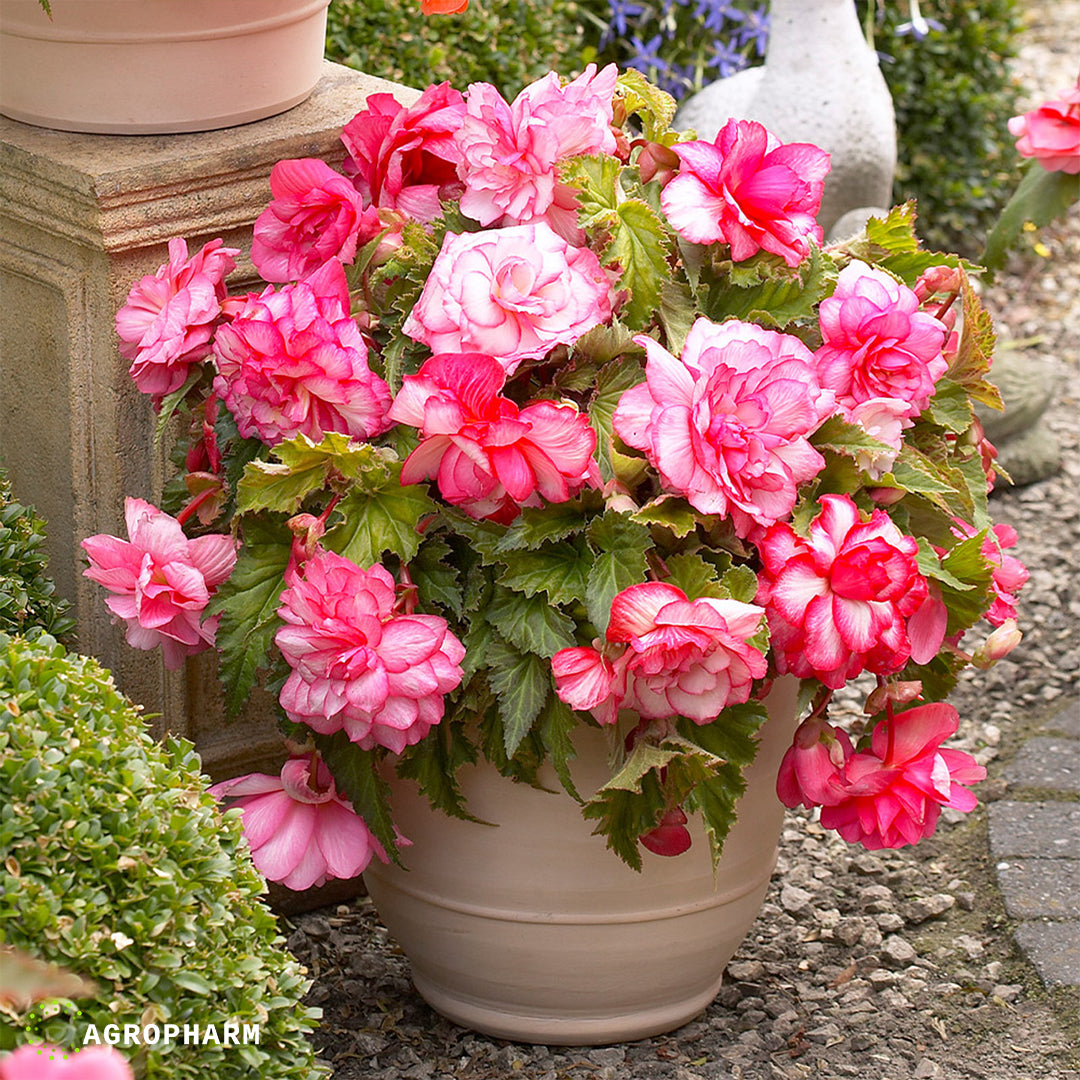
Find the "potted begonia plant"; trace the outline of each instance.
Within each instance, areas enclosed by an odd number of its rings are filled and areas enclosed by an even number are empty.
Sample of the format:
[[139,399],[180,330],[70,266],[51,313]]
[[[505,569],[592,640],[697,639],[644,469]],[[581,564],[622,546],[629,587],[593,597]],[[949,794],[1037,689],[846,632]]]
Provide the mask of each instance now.
[[[636,72],[592,68],[565,85],[553,72],[508,102],[492,85],[431,86],[410,107],[376,94],[344,128],[344,172],[313,158],[278,162],[250,251],[266,289],[230,298],[224,282],[238,252],[213,241],[194,254],[175,238],[167,265],[135,284],[116,320],[123,354],[177,448],[162,506],[127,500],[127,536],[85,539],[89,569],[136,649],[162,648],[167,666],[216,647],[227,711],[235,714],[258,684],[272,691],[291,757],[279,776],[249,775],[218,784],[217,793],[240,808],[257,867],[292,889],[365,871],[380,912],[409,954],[418,988],[444,1013],[488,1032],[546,1042],[610,1041],[671,1028],[706,1006],[765,892],[784,805],[820,807],[820,823],[869,848],[898,847],[932,834],[942,807],[970,811],[983,770],[968,754],[944,747],[959,718],[945,699],[965,664],[987,665],[1017,642],[1014,595],[1027,575],[987,511],[995,466],[971,403],[998,403],[988,376],[994,335],[961,258],[919,248],[912,206],[900,206],[845,243],[825,247],[815,219],[830,161],[812,144],[780,144],[758,123],[731,119],[712,143],[670,129],[675,103]],[[829,720],[833,694],[857,677],[868,680],[865,724],[850,733]]]

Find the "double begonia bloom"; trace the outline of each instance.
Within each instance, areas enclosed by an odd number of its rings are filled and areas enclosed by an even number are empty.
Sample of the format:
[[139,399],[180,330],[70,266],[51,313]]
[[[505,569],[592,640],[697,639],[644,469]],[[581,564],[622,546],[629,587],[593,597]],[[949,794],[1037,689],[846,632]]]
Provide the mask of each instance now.
[[943,355],[947,327],[934,316],[920,310],[918,295],[883,270],[854,260],[840,272],[835,292],[819,304],[819,320],[823,343],[814,354],[821,386],[833,391],[846,419],[856,419],[853,413],[860,405],[876,399],[891,399],[905,403],[905,418],[914,418],[926,407],[949,363]]
[[350,316],[348,287],[341,263],[332,259],[305,280],[276,290],[272,286],[239,302],[231,322],[220,328],[213,345],[219,373],[213,387],[232,413],[243,437],[256,437],[270,446],[301,433],[318,444],[327,432],[337,432],[361,439],[374,437],[392,426],[386,415],[392,397],[385,382],[369,369],[367,348],[355,321]]
[[644,451],[668,490],[681,494],[700,512],[730,516],[740,537],[786,516],[795,504],[798,484],[817,476],[825,461],[806,439],[833,410],[833,397],[819,388],[812,355],[799,339],[735,320],[719,325],[699,317],[688,334],[679,359],[647,335],[634,338],[647,352],[646,381],[624,392],[614,415],[614,429],[626,444]]
[[132,288],[116,317],[116,330],[121,340],[120,353],[132,363],[129,372],[141,392],[161,397],[178,389],[185,383],[192,366],[210,355],[212,338],[226,295],[224,279],[234,268],[239,249],[225,248],[221,239],[210,241],[194,256],[189,259],[186,241],[180,237],[169,240],[169,261],[152,274],[142,277]]
[[572,247],[542,222],[474,233],[459,234],[447,233],[420,297],[403,326],[404,333],[429,346],[434,353],[482,353],[496,358],[511,375],[524,359],[541,357],[558,344],[571,344],[591,328],[610,319],[612,312],[611,283],[591,249]]
[[781,256],[788,266],[797,266],[809,253],[811,240],[820,244],[824,235],[816,220],[830,164],[830,154],[809,143],[782,143],[762,125],[754,121],[730,119],[711,142],[701,140],[675,144],[672,148],[680,160],[679,174],[662,189],[661,206],[671,226],[685,239],[700,244],[728,243],[733,261],[742,262],[762,250]]
[[1008,120],[1008,131],[1017,138],[1016,149],[1022,156],[1035,159],[1044,170],[1072,175],[1080,173],[1080,84],[1061,93],[1060,98],[1048,101],[1036,109]]
[[91,1045],[69,1050],[47,1043],[26,1043],[0,1059],[0,1080],[133,1080],[134,1074],[126,1058],[111,1045]]
[[275,642],[292,670],[278,697],[289,718],[325,735],[344,729],[350,740],[367,750],[379,744],[397,754],[420,740],[444,715],[444,695],[460,684],[465,649],[440,616],[395,613],[394,578],[379,564],[365,570],[333,552],[318,550],[291,574],[277,613],[287,624],[276,632]]
[[456,173],[461,154],[454,139],[465,115],[464,96],[446,82],[428,87],[413,105],[406,107],[388,93],[371,94],[366,100],[365,107],[344,126],[342,140],[348,152],[343,168],[368,206],[399,210],[418,222],[430,222],[442,214],[441,201],[460,195],[463,187]]
[[680,714],[699,724],[710,723],[727,706],[748,701],[753,679],[765,676],[767,664],[764,654],[750,642],[763,628],[763,608],[730,599],[700,598],[692,601],[677,587],[663,582],[646,582],[621,591],[613,600],[604,655],[596,649],[577,647],[557,652],[552,660],[557,696],[575,708],[591,710],[600,723],[613,723],[620,708],[634,709],[643,719],[666,719]]
[[786,522],[773,525],[757,543],[762,560],[757,601],[766,605],[777,671],[805,678],[813,677],[835,690],[865,669],[883,676],[899,670],[911,658],[925,664],[939,651],[945,632],[944,607],[917,566],[918,543],[900,531],[884,510],[875,510],[866,522],[848,495],[823,495],[820,500],[822,508],[804,540]]
[[466,187],[461,199],[461,210],[484,225],[513,225],[545,221],[570,243],[580,243],[583,237],[577,225],[575,190],[557,181],[556,163],[579,154],[614,154],[617,144],[611,128],[613,109],[612,100],[618,74],[615,64],[598,72],[592,63],[584,73],[563,87],[554,71],[522,90],[510,105],[494,86],[486,83],[474,83],[467,92],[466,113],[455,141],[463,156],[457,170]]
[[325,764],[311,755],[289,759],[278,776],[256,773],[218,783],[208,790],[217,799],[233,799],[242,812],[241,825],[257,869],[268,879],[297,891],[324,884],[327,880],[352,878],[363,872],[374,855],[388,863],[387,854],[349,802],[337,793],[334,780]]
[[80,542],[91,564],[83,575],[105,587],[111,593],[106,602],[110,611],[126,624],[125,638],[129,645],[142,651],[162,646],[165,665],[172,670],[182,666],[186,657],[203,651],[214,643],[218,617],[201,618],[212,595],[231,573],[238,556],[234,538],[216,534],[187,539],[178,520],[143,500],[128,497],[124,502],[128,541],[104,534],[89,537]]
[[540,505],[540,496],[552,503],[564,502],[576,495],[596,469],[592,457],[597,438],[586,417],[574,405],[543,401],[521,408],[500,394],[507,374],[495,358],[479,354],[442,354],[426,360],[416,375],[406,376],[389,413],[391,420],[419,428],[423,440],[402,465],[401,483],[410,484],[434,477],[443,498],[477,518],[491,518],[505,523],[517,516],[522,505]]
[[933,835],[942,806],[968,813],[978,804],[975,796],[965,785],[985,779],[986,770],[965,752],[943,748],[941,744],[957,731],[959,716],[954,706],[940,702],[918,706],[880,722],[874,729],[869,750],[851,753],[842,770],[842,796],[821,806],[820,821],[824,827],[836,830],[847,842],[858,843],[871,850],[902,847]]
[[382,228],[377,210],[364,208],[363,201],[351,182],[319,158],[281,160],[273,166],[270,179],[272,201],[255,222],[251,252],[252,263],[266,281],[276,283],[299,280],[312,274],[331,258],[351,264],[358,248],[376,236]]

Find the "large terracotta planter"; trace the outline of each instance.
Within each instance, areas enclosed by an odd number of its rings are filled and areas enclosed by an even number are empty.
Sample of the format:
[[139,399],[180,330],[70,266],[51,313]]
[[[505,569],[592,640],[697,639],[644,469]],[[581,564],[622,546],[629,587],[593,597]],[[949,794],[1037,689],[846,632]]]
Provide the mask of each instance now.
[[[787,676],[773,687],[757,760],[748,773],[748,786],[715,877],[702,828],[695,823],[691,850],[673,859],[644,853],[644,872],[638,875],[610,853],[570,797],[513,784],[487,765],[463,770],[462,784],[474,814],[498,827],[459,821],[430,811],[412,785],[395,781],[394,820],[413,845],[403,851],[408,870],[372,864],[364,876],[380,915],[409,958],[415,987],[436,1010],[465,1027],[517,1041],[570,1045],[608,1043],[642,1038],[678,1027],[702,1011],[715,997],[726,965],[752,925],[767,889],[784,811],[774,792],[778,765],[793,735],[797,681]],[[582,728],[573,774],[581,792],[594,791],[608,776],[605,734]]]
[[0,113],[39,126],[74,131],[127,134],[188,132],[226,127],[272,116],[306,99],[320,77],[325,38],[327,0],[53,0],[51,21],[35,0],[1,0],[0,5]]

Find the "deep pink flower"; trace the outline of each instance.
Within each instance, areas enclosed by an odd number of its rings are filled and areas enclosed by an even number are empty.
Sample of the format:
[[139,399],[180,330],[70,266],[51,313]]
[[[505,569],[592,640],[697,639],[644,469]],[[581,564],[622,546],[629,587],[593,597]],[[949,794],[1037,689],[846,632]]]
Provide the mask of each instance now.
[[557,695],[574,709],[592,712],[595,719],[602,724],[613,724],[617,721],[619,704],[625,692],[625,663],[620,664],[618,675],[610,659],[594,647],[573,647],[560,650],[552,657],[552,669]]
[[142,393],[162,396],[180,388],[187,379],[191,367],[211,354],[210,342],[226,295],[224,277],[234,269],[239,249],[225,248],[221,239],[211,241],[189,260],[186,241],[175,237],[169,241],[169,261],[152,274],[142,277],[130,290],[125,304],[116,315],[116,329],[121,340],[120,353],[131,362],[130,373]]
[[358,248],[376,236],[382,228],[377,210],[364,208],[363,201],[350,181],[317,158],[279,160],[272,168],[270,183],[273,199],[255,222],[251,253],[252,263],[267,282],[282,282],[300,280],[315,272],[330,258],[351,264]]
[[896,399],[906,404],[906,416],[913,419],[925,408],[948,364],[942,352],[947,330],[941,321],[920,309],[918,295],[883,270],[855,260],[841,271],[834,294],[819,304],[819,319],[823,342],[814,356],[822,386],[834,392],[847,418],[861,404],[879,398]]
[[404,332],[439,353],[481,352],[496,358],[511,375],[523,359],[541,357],[557,344],[571,344],[591,328],[608,320],[612,314],[610,281],[590,249],[571,247],[543,222],[475,233],[447,234],[418,301],[403,326]]
[[978,803],[974,795],[964,786],[984,779],[987,771],[965,752],[941,748],[941,744],[958,729],[958,713],[953,706],[939,702],[918,706],[881,722],[874,729],[869,750],[856,752],[849,757],[843,769],[844,799],[822,805],[820,820],[823,827],[834,829],[848,842],[859,843],[871,850],[902,847],[933,835],[942,805],[967,813]]
[[235,417],[242,436],[256,436],[270,446],[301,433],[318,443],[328,431],[341,432],[360,439],[375,437],[391,426],[386,414],[391,401],[388,385],[368,368],[366,345],[354,320],[350,317],[348,288],[341,262],[332,259],[306,280],[275,290],[273,286],[239,304],[232,321],[220,329],[213,345],[219,372],[213,386]]
[[647,350],[646,382],[623,393],[614,416],[614,429],[627,444],[643,450],[660,473],[666,489],[684,495],[699,512],[731,516],[738,534],[746,538],[756,526],[766,526],[792,511],[798,485],[818,474],[825,461],[806,439],[832,411],[833,397],[819,388],[811,354],[799,339],[735,320],[718,325],[700,317],[688,333],[680,360],[646,335],[634,339]]
[[677,806],[668,810],[663,814],[657,827],[649,832],[641,835],[638,839],[645,848],[655,854],[667,857],[673,857],[683,853],[692,845],[692,838],[686,826],[688,818],[682,807]]
[[0,1059],[0,1080],[133,1080],[134,1074],[126,1058],[111,1045],[92,1045],[70,1050],[46,1043],[28,1043]]
[[543,401],[521,408],[500,394],[507,374],[495,358],[479,354],[441,354],[427,360],[415,375],[406,377],[389,413],[390,419],[417,427],[424,438],[403,464],[400,482],[408,484],[435,477],[442,497],[475,517],[508,521],[517,516],[521,505],[540,505],[540,496],[552,503],[565,502],[577,493],[595,469],[592,458],[597,439],[586,417],[574,405]]
[[900,532],[884,510],[875,510],[868,521],[861,520],[857,507],[847,495],[822,495],[821,512],[810,525],[808,538],[800,537],[785,523],[774,524],[757,543],[763,563],[757,600],[766,605],[777,671],[816,678],[835,690],[865,669],[884,676],[900,669],[912,655],[920,663],[928,662],[940,648],[945,627],[935,616],[941,606],[917,567],[918,542]]
[[1008,120],[1008,131],[1018,138],[1016,147],[1021,156],[1037,159],[1042,168],[1048,171],[1059,171],[1070,175],[1080,173],[1080,84],[1063,92],[1059,99],[1047,101],[1036,109]]
[[444,715],[444,695],[461,683],[464,648],[440,616],[395,613],[394,578],[379,564],[365,570],[333,552],[318,550],[300,566],[281,595],[278,615],[288,624],[277,631],[275,641],[292,670],[278,698],[291,719],[326,735],[344,728],[350,740],[369,750],[378,743],[396,753],[419,741]]
[[758,122],[730,119],[712,141],[679,142],[672,147],[682,163],[678,175],[663,188],[661,206],[674,230],[692,243],[728,243],[733,261],[744,261],[762,250],[782,256],[788,266],[796,266],[809,254],[809,240],[820,243],[824,234],[816,221],[830,160],[829,154],[810,143],[782,144]]
[[403,106],[387,93],[372,94],[366,100],[365,107],[344,126],[342,140],[349,154],[343,166],[368,206],[399,210],[418,221],[427,222],[441,215],[440,201],[456,197],[463,191],[455,168],[462,157],[454,138],[464,118],[465,106],[462,94],[445,83],[429,86],[412,106]]
[[554,71],[521,91],[510,105],[493,85],[476,82],[468,90],[466,115],[455,141],[463,156],[458,171],[465,185],[460,208],[483,225],[513,225],[545,221],[571,244],[582,241],[576,220],[574,189],[557,182],[556,163],[579,154],[613,154],[617,146],[611,126],[613,116],[612,99],[618,73],[614,64],[597,73],[595,65],[589,65],[584,73],[563,87]]
[[211,596],[232,571],[237,557],[236,542],[229,536],[215,534],[187,539],[178,520],[140,499],[126,498],[124,511],[129,541],[103,534],[87,537],[81,544],[91,564],[83,574],[112,593],[105,603],[115,616],[126,623],[126,642],[137,649],[150,650],[161,644],[166,668],[181,668],[185,658],[213,645],[218,617],[200,621]]
[[846,797],[843,776],[844,766],[854,752],[848,735],[841,729],[835,728],[819,717],[812,717],[800,725],[781,763],[777,779],[777,794],[783,804],[791,808],[801,805],[809,809],[815,806],[833,805]]
[[256,773],[224,781],[208,789],[218,799],[234,799],[242,812],[242,828],[255,865],[264,877],[297,891],[324,884],[329,879],[355,877],[366,868],[373,855],[388,863],[387,854],[349,802],[339,795],[327,765],[311,755],[289,759],[278,776]]
[[[1005,550],[1016,545],[1018,538],[1014,527],[999,522],[985,537],[980,548],[981,554],[993,568],[992,575],[993,603],[984,616],[993,626],[1001,626],[1005,621],[1017,619],[1017,594],[1029,578],[1029,572],[1021,561],[1014,556],[1005,554]],[[958,518],[954,518],[951,530],[958,538],[965,539],[978,535],[974,527]],[[944,555],[946,550],[938,548],[938,553]]]

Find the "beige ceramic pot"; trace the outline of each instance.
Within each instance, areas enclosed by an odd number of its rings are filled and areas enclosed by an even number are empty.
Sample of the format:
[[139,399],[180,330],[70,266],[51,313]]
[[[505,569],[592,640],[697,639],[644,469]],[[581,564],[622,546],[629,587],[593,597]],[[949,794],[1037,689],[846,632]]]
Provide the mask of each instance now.
[[[700,1013],[715,997],[726,965],[753,923],[768,886],[784,811],[774,792],[777,768],[794,732],[797,679],[779,679],[769,697],[770,719],[762,730],[760,749],[715,878],[703,829],[695,822],[692,848],[680,857],[667,858],[644,852],[644,873],[629,870],[592,832],[573,799],[508,782],[487,764],[462,770],[462,785],[473,813],[498,827],[459,821],[431,811],[411,784],[394,780],[395,824],[414,843],[402,853],[409,870],[372,864],[364,876],[381,918],[409,957],[416,988],[435,1009],[457,1023],[488,1034],[524,1042],[569,1045],[611,1043],[642,1038],[678,1027]],[[609,777],[605,733],[582,728],[574,778],[581,792],[593,791]]]
[[12,118],[40,126],[72,131],[126,134],[167,133],[209,130],[261,119],[286,110],[309,96],[321,74],[328,0],[51,0],[51,21],[35,0],[0,0],[0,112]]

